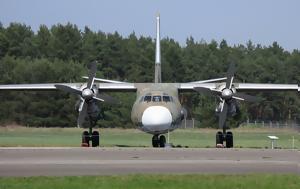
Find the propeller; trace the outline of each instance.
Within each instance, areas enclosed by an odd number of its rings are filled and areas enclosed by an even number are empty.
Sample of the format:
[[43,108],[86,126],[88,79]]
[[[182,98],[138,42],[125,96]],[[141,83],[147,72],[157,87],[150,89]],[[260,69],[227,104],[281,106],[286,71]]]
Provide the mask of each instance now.
[[79,113],[77,121],[77,126],[80,127],[83,123],[87,114],[87,110],[90,102],[94,100],[111,103],[111,104],[115,104],[118,102],[114,98],[104,94],[100,94],[98,93],[98,89],[95,89],[94,82],[96,74],[97,68],[97,61],[93,61],[90,65],[89,71],[87,85],[86,83],[86,88],[81,89],[73,88],[67,85],[57,84],[54,86],[58,89],[62,91],[80,96],[80,102],[78,110],[79,110]]
[[203,87],[194,87],[194,90],[200,93],[207,94],[207,95],[220,97],[221,101],[221,110],[219,116],[219,128],[222,129],[226,121],[228,111],[228,107],[231,99],[241,100],[245,101],[254,102],[258,101],[258,98],[253,96],[242,93],[238,93],[234,90],[233,89],[233,84],[234,74],[236,70],[234,63],[231,63],[228,69],[226,76],[226,81],[225,88],[221,89],[222,90],[211,89]]

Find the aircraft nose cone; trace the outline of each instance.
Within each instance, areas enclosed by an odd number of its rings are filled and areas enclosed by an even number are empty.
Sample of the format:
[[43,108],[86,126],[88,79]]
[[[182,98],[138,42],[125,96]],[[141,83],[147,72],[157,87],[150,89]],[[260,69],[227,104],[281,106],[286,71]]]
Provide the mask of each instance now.
[[164,130],[168,129],[172,122],[172,116],[170,112],[166,107],[160,106],[151,106],[144,110],[142,117],[142,122],[143,126],[147,128],[149,130],[157,131],[160,130]]

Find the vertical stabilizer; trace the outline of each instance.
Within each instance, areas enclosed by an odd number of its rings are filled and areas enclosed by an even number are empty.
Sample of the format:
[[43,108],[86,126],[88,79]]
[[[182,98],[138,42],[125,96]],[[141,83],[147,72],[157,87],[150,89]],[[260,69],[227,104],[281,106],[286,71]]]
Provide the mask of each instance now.
[[160,15],[158,14],[156,18],[156,43],[155,60],[155,83],[161,83],[161,60],[160,43]]

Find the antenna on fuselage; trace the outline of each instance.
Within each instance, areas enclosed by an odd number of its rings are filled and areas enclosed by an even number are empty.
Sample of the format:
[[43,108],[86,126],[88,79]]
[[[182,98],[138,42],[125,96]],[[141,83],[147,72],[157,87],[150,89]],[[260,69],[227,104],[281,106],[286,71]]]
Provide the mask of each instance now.
[[160,14],[158,13],[156,17],[156,43],[155,60],[155,83],[161,83],[161,59],[160,42]]

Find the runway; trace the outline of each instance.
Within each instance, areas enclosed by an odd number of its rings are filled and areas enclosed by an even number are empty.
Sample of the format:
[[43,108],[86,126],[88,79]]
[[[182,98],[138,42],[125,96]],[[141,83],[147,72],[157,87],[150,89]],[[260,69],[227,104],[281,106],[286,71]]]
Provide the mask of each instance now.
[[104,175],[125,174],[148,173],[174,173],[178,174],[191,173],[235,174],[246,173],[291,173],[300,174],[300,152],[296,150],[284,150],[278,149],[274,150],[266,149],[207,149],[173,148],[165,149],[143,148],[48,148],[6,148],[0,148],[0,176],[67,176],[90,175]]

